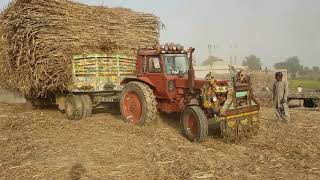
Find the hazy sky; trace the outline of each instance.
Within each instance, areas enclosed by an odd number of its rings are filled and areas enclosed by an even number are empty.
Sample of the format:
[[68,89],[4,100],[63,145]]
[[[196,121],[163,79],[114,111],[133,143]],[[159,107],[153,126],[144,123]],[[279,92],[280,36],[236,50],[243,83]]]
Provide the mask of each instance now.
[[[89,4],[111,6],[120,6],[130,8],[135,10],[153,13],[160,17],[166,28],[161,33],[161,42],[177,42],[187,46],[192,46],[196,48],[196,57],[198,61],[202,61],[208,57],[208,43],[214,44],[218,47],[212,50],[214,55],[229,61],[230,56],[238,56],[238,61],[251,54],[255,54],[262,59],[264,65],[272,66],[276,62],[281,61],[291,56],[298,56],[303,64],[311,66],[320,66],[320,0],[78,0],[78,2]],[[0,7],[4,7],[10,0],[0,0]],[[230,48],[231,44],[238,48]]]

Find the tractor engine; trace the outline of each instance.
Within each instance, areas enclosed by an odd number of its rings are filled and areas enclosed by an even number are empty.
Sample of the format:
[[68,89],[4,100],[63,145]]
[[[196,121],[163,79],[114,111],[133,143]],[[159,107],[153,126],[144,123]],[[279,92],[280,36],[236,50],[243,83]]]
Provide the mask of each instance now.
[[207,118],[213,118],[219,116],[220,111],[224,104],[227,99],[228,94],[229,90],[230,92],[229,81],[225,80],[216,80],[213,75],[212,73],[208,73],[205,78],[207,82],[206,82],[201,90],[201,106],[207,116]]
[[259,105],[252,94],[252,90],[250,81],[250,77],[246,75],[240,70],[235,77],[232,77],[232,81],[222,80],[216,80],[212,73],[207,74],[206,81],[207,81],[201,90],[201,100],[200,106],[207,118],[220,123],[221,133],[225,140],[230,141],[238,141],[244,137],[249,137],[257,133],[257,131],[259,128],[259,117],[257,116],[259,109]]

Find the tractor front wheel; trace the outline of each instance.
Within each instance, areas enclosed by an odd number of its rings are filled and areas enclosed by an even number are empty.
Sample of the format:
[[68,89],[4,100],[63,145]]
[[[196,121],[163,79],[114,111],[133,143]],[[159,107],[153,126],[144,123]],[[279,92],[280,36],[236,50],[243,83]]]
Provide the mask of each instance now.
[[181,119],[182,125],[183,123],[183,129],[184,133],[189,140],[195,142],[201,142],[205,140],[207,138],[208,134],[208,121],[202,109],[198,106],[188,106],[190,107],[186,107],[182,114]]
[[121,94],[120,103],[120,110],[122,115],[122,119],[127,123],[131,123],[138,126],[142,126],[150,123],[157,118],[157,104],[152,89],[147,85],[143,83],[139,82],[131,82],[127,84],[126,84]]

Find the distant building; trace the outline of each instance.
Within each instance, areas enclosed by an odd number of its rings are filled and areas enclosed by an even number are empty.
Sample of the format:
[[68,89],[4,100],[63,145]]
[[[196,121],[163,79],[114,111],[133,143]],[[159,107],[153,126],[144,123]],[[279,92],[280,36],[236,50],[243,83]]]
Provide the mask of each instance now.
[[282,72],[283,74],[283,78],[284,80],[288,80],[288,70],[286,69],[275,69],[273,70],[272,70],[274,74],[277,72]]
[[[209,65],[197,65],[194,67],[195,73],[196,78],[201,79],[205,78],[206,75],[210,72],[214,73],[217,77],[218,76],[222,77],[222,75],[226,76],[230,74],[230,68],[229,70],[230,63],[229,63],[225,61],[216,61],[214,62],[213,62]],[[236,65],[232,64],[233,67],[238,70],[242,69],[245,70],[249,68],[246,66]]]

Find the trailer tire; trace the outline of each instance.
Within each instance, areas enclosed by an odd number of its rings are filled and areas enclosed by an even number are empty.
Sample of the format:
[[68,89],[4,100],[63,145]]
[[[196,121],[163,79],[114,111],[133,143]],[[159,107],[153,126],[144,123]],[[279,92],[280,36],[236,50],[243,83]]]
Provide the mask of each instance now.
[[67,119],[72,120],[80,120],[83,116],[83,103],[80,96],[74,95],[68,95],[65,102],[65,110]]
[[317,110],[320,111],[320,99],[317,99],[315,103],[316,107]]
[[139,82],[130,82],[126,84],[121,93],[120,102],[120,109],[123,121],[127,123],[131,123],[138,126],[142,126],[148,124],[149,124],[157,118],[157,103],[152,89],[147,85],[143,83]]
[[208,121],[205,114],[202,109],[198,106],[187,106],[182,113],[181,120],[183,126],[183,130],[185,135],[190,141],[195,142],[201,142],[205,140],[207,138],[208,134]]
[[316,102],[312,99],[304,99],[304,107],[311,108],[315,108],[316,106]]
[[81,95],[80,97],[83,104],[83,113],[82,118],[84,118],[91,117],[92,115],[92,102],[90,96],[86,95]]

